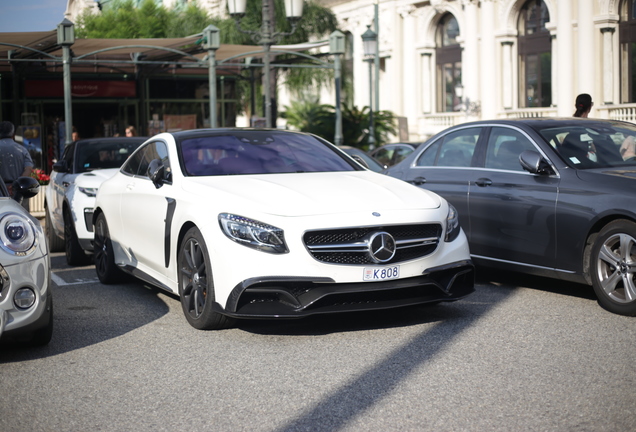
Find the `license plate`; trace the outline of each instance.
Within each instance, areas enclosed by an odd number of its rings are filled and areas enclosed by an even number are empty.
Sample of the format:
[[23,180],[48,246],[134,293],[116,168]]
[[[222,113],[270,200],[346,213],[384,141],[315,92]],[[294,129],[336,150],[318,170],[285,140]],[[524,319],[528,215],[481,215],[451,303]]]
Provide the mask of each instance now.
[[389,267],[382,267],[364,268],[363,281],[375,281],[395,279],[399,278],[399,274],[400,266],[393,266]]

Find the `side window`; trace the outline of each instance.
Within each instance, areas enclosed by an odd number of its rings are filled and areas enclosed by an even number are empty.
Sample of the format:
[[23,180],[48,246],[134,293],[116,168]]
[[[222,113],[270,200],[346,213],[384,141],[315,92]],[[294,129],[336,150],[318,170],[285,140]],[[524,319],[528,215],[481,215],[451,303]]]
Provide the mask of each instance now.
[[129,175],[136,175],[139,170],[139,166],[145,150],[146,146],[140,148],[137,152],[132,155],[131,156],[122,167],[121,171]]
[[427,166],[434,166],[440,146],[442,140],[439,140],[434,143],[426,148],[424,152],[421,154],[417,160],[416,165],[420,167]]
[[395,150],[392,163],[396,164],[400,162],[413,152],[413,149],[409,147],[405,146],[403,147],[397,147]]
[[449,133],[443,137],[440,146],[437,159],[436,166],[451,167],[470,167],[475,148],[482,128],[468,128]]
[[525,150],[533,150],[534,147],[531,141],[518,131],[511,128],[493,127],[491,131],[487,146],[485,168],[520,171],[524,171],[519,162],[519,155]]

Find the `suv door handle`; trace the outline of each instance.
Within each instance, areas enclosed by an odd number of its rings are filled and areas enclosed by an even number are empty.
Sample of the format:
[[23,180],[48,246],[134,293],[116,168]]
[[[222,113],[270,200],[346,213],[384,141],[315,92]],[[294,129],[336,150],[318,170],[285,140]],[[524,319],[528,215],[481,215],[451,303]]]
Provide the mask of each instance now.
[[475,184],[478,186],[483,187],[492,185],[492,180],[491,180],[487,178],[480,178],[475,181]]
[[421,185],[426,183],[426,179],[424,177],[418,176],[409,182],[415,185]]

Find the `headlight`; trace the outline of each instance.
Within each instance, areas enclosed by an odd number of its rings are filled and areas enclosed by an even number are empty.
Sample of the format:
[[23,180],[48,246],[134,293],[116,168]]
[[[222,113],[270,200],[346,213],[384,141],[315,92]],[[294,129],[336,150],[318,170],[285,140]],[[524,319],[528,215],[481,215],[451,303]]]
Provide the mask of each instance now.
[[272,253],[284,253],[288,252],[284,239],[284,235],[283,230],[267,224],[237,215],[223,213],[219,215],[219,222],[224,234],[234,241],[243,245],[262,251]]
[[95,197],[97,193],[98,189],[99,188],[94,188],[78,187],[79,191],[90,197]]
[[26,217],[17,213],[7,213],[0,218],[0,246],[6,251],[15,255],[26,255],[35,249],[36,245],[36,229],[32,221]]
[[460,232],[460,227],[458,215],[457,210],[449,202],[448,204],[449,208],[446,220],[446,229],[445,242],[451,242],[456,239]]

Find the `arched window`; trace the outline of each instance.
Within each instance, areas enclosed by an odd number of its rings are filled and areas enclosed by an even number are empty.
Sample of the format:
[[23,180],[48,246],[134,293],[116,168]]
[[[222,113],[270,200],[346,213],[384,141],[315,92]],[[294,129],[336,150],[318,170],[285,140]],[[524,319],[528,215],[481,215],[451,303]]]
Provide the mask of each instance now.
[[456,19],[452,14],[448,13],[441,18],[438,26],[436,38],[436,60],[437,66],[438,112],[450,112],[455,110],[455,108],[460,102],[455,93],[455,89],[457,84],[461,83],[461,49],[457,39],[459,35],[459,27]]
[[519,40],[518,50],[519,54],[519,80],[520,88],[519,107],[548,107],[552,104],[551,73],[551,36],[545,25],[550,19],[548,10],[543,0],[529,0],[522,8],[518,24]]
[[625,0],[621,5],[620,14],[619,33],[621,68],[621,103],[628,103],[636,101],[636,0]]

